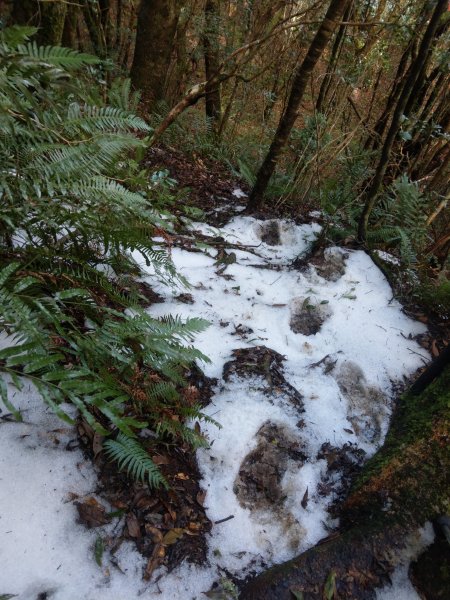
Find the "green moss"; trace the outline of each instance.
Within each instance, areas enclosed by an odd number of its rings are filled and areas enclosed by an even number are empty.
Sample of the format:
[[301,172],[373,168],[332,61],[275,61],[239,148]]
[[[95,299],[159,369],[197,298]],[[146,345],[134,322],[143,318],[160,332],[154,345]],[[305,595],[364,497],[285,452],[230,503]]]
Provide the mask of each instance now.
[[361,475],[356,481],[353,492],[357,490],[365,484],[371,477],[375,476],[394,458],[400,455],[406,447],[422,440],[429,440],[432,436],[436,418],[445,419],[450,423],[450,366],[420,395],[414,395],[407,392],[400,397],[385,443],[381,449],[368,461]]

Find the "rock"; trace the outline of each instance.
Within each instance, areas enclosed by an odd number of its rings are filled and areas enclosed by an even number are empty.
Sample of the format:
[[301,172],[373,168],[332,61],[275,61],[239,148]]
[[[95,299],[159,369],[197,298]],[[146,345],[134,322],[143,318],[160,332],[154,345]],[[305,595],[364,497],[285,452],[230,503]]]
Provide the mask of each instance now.
[[332,313],[328,304],[313,297],[299,297],[292,300],[290,308],[291,312],[290,325],[291,330],[295,333],[299,333],[305,335],[314,335],[319,331],[323,323],[330,317]]

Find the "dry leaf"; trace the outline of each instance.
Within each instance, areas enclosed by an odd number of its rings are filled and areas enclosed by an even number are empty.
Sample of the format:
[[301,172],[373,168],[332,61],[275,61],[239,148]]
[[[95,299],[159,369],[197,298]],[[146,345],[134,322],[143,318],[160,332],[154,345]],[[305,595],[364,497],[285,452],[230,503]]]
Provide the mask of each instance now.
[[204,502],[206,498],[207,493],[205,490],[201,490],[197,493],[196,498],[197,503],[201,506],[204,506]]
[[156,456],[152,456],[152,461],[157,465],[166,465],[170,464],[170,460],[167,456],[161,455],[154,455]]
[[126,522],[128,531],[128,534],[133,538],[137,538],[141,537],[141,534],[139,522],[135,514],[133,513],[129,513],[126,518]]
[[161,564],[165,556],[165,548],[161,544],[157,544],[154,549],[145,569],[143,578],[144,577],[145,580],[149,580],[158,566]]
[[153,542],[157,544],[161,543],[163,539],[163,535],[161,531],[155,527],[149,524],[145,524],[145,530],[147,534],[151,538]]
[[173,528],[165,534],[164,539],[163,537],[162,543],[164,546],[168,546],[174,544],[178,539],[182,537],[185,532],[185,529],[181,528]]
[[90,528],[101,526],[109,522],[109,520],[105,513],[105,509],[94,497],[88,497],[82,502],[76,502],[75,504],[77,508],[80,522]]

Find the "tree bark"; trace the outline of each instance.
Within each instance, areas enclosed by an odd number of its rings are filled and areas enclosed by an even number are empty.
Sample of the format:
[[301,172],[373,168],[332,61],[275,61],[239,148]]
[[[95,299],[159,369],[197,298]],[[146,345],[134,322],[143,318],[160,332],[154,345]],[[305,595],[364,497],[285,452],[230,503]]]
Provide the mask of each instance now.
[[[221,63],[219,53],[219,32],[220,4],[219,0],[206,0],[205,9],[205,29],[203,39],[205,69],[206,81],[211,82],[219,71]],[[221,87],[220,83],[208,83],[206,87],[205,104],[207,118],[212,120],[215,131],[217,132],[221,119],[222,111]]]
[[249,582],[240,593],[240,600],[291,600],[295,597],[301,597],[305,600],[320,600],[326,598],[374,599],[374,588],[383,585],[396,565],[396,557],[410,534],[427,521],[437,518],[448,510],[450,478],[450,451],[448,443],[450,432],[450,354],[448,350],[439,361],[447,365],[441,374],[442,363],[438,365],[432,374],[440,377],[424,390],[429,381],[425,375],[410,392],[402,396],[392,422],[385,444],[365,466],[343,507],[341,531],[332,535],[295,559],[274,567]]
[[[328,93],[331,82],[335,73],[337,64],[339,60],[348,25],[342,24],[339,27],[332,47],[331,54],[327,69],[322,82],[316,104],[316,112],[325,113],[324,108],[326,97]],[[353,11],[353,3],[350,3],[345,12],[343,20],[347,21],[351,19],[351,15]]]
[[166,78],[170,65],[178,19],[182,4],[181,0],[142,0],[138,16],[135,51],[131,72],[131,80],[134,88],[141,92],[146,111],[150,112],[155,103],[165,98]]
[[447,0],[438,0],[435,8],[421,42],[417,56],[410,67],[408,76],[404,84],[398,100],[386,138],[383,145],[379,162],[371,184],[366,194],[364,207],[359,221],[358,232],[358,238],[360,242],[365,243],[367,235],[368,222],[372,211],[376,203],[377,197],[382,185],[385,173],[388,165],[393,144],[399,130],[402,116],[409,98],[414,91],[416,83],[425,63],[427,59],[429,50],[438,27],[440,19],[447,9]]
[[40,3],[41,18],[40,19],[40,28],[37,34],[36,39],[37,43],[41,45],[61,46],[62,41],[67,10],[67,4],[63,1],[58,2],[48,3]]
[[57,46],[61,45],[67,8],[67,3],[63,0],[56,0],[53,2],[39,2],[39,0],[14,0],[11,17],[13,23],[23,25],[33,25],[39,27],[36,37],[37,43],[41,45],[52,45]]
[[332,0],[324,19],[311,44],[305,58],[295,74],[288,102],[267,155],[257,175],[255,184],[247,206],[247,212],[251,212],[259,208],[263,202],[264,195],[281,153],[287,143],[290,134],[298,115],[298,110],[306,89],[310,76],[330,39],[336,27],[337,22],[342,16],[350,0]]

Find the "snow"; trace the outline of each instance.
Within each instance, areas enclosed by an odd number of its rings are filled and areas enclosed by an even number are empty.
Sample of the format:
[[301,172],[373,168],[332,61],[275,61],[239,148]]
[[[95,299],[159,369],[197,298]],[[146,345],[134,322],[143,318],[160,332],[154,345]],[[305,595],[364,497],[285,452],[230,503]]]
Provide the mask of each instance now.
[[[117,555],[123,574],[111,565],[99,568],[93,559],[93,545],[98,534],[76,524],[76,510],[68,498],[70,491],[82,495],[95,495],[95,474],[78,449],[68,453],[64,447],[74,433],[45,410],[32,387],[16,393],[15,402],[24,413],[25,423],[0,422],[0,558],[2,562],[0,593],[17,593],[19,600],[35,600],[40,591],[53,589],[52,600],[113,600],[125,598],[200,598],[226,571],[241,576],[275,562],[283,561],[315,544],[333,524],[326,513],[330,499],[321,497],[317,490],[327,464],[316,456],[323,442],[338,446],[351,442],[373,455],[386,433],[394,383],[410,375],[430,358],[413,338],[426,328],[405,316],[381,272],[364,252],[330,249],[329,254],[343,260],[345,272],[334,281],[326,280],[312,267],[301,272],[288,266],[306,251],[321,228],[316,224],[298,226],[290,222],[279,222],[279,245],[263,242],[265,225],[250,217],[237,217],[220,231],[197,222],[192,227],[210,235],[222,235],[230,244],[251,246],[251,252],[234,248],[235,262],[216,262],[214,249],[196,253],[177,248],[172,249],[173,262],[190,283],[194,303],[186,305],[176,299],[182,290],[156,283],[150,270],[148,281],[167,301],[150,307],[151,315],[177,314],[184,317],[202,316],[211,322],[209,329],[197,337],[195,345],[212,360],[204,368],[206,375],[219,379],[215,394],[206,412],[222,425],[221,430],[210,424],[202,426],[212,445],[197,452],[208,516],[213,522],[232,516],[228,521],[214,524],[209,541],[209,566],[195,567],[185,564],[170,575],[160,569],[153,583],[141,581],[143,559],[126,544]],[[232,490],[242,461],[256,446],[256,433],[268,421],[281,425],[300,440],[309,459],[303,464],[289,460],[281,482],[284,500],[272,510],[243,508]],[[286,380],[303,395],[303,414],[282,393],[267,395],[259,378],[222,380],[222,369],[235,349],[263,345],[283,355]],[[315,334],[294,333],[290,324],[305,304],[323,308],[324,322]],[[344,394],[342,379],[347,372],[357,379]],[[301,502],[307,488],[310,499],[305,509]],[[391,590],[385,589],[377,598],[388,600]],[[399,587],[407,585],[398,570]]]

